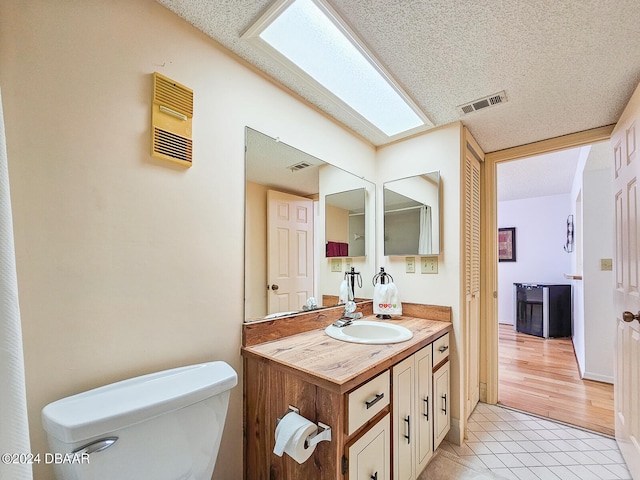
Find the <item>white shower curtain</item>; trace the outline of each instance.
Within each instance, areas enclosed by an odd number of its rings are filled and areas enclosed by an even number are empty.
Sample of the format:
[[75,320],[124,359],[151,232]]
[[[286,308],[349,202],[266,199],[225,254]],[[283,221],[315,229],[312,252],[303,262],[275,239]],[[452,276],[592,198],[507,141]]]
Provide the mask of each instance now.
[[[30,448],[27,415],[21,325],[19,308],[12,217],[9,186],[6,144],[1,93],[0,95],[0,407],[0,454],[30,454]],[[20,458],[16,457],[17,463],[12,463],[15,458],[3,456],[0,462],[0,479],[20,480],[33,478],[31,465],[27,463],[20,463]]]
[[419,255],[432,254],[432,222],[431,207],[423,204],[420,208],[420,227],[418,251]]

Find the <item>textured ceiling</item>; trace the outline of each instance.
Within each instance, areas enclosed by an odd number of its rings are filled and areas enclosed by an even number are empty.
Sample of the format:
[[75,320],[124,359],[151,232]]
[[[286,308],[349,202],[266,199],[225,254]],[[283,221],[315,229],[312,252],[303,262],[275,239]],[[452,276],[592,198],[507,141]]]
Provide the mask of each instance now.
[[498,201],[504,201],[564,194],[571,192],[581,149],[576,148],[509,162],[499,163],[497,169],[497,189]]
[[[462,119],[485,152],[489,152],[615,123],[640,79],[640,0],[532,0],[328,0],[429,117],[438,126]],[[368,134],[351,119],[289,72],[239,37],[273,3],[269,0],[157,0],[162,4],[244,59],[376,145],[385,144],[385,139]],[[457,106],[505,90],[509,102],[464,116],[458,113]]]
[[[278,189],[302,196],[313,195],[319,193],[319,169],[325,162],[250,128],[246,128],[246,180],[252,182],[264,185],[270,188]],[[300,170],[293,170],[289,167],[301,162],[307,163],[311,166]]]

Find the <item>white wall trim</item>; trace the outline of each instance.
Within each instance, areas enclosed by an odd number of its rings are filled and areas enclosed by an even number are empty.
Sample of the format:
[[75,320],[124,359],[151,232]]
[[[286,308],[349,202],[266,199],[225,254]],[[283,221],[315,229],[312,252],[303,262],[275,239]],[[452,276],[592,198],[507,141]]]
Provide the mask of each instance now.
[[582,376],[583,381],[584,380],[589,380],[596,381],[604,383],[613,384],[614,380],[613,376],[608,376],[595,373],[584,372]]

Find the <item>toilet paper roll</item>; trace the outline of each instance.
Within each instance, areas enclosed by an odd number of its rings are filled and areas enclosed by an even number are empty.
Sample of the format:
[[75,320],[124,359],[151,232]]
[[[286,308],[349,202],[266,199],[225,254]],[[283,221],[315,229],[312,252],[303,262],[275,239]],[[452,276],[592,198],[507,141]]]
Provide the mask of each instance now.
[[315,449],[316,446],[305,448],[305,440],[312,434],[317,431],[317,427],[314,423],[294,412],[290,412],[283,417],[278,424],[275,431],[275,442],[274,453],[279,456],[286,453],[297,462],[301,464],[309,458]]

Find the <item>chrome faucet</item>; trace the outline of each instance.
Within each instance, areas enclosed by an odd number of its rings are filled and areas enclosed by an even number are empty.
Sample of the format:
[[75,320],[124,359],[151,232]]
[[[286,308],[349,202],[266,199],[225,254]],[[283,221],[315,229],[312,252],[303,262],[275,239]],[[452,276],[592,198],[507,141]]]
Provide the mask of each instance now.
[[345,305],[344,310],[340,319],[333,323],[333,326],[341,328],[342,327],[349,325],[356,319],[362,318],[363,316],[362,312],[355,312],[357,307],[355,301],[349,300]]

